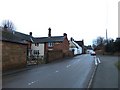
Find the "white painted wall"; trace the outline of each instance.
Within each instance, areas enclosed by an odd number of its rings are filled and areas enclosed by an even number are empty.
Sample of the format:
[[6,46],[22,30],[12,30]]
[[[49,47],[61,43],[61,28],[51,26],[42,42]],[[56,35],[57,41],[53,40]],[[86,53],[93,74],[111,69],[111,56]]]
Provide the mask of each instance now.
[[73,41],[69,41],[70,46],[69,50],[73,50],[74,48],[74,55],[81,54],[82,54],[82,47],[77,44],[77,43]]
[[44,44],[40,44],[39,42],[39,46],[35,46],[35,44],[33,44],[31,45],[32,53],[33,55],[34,51],[35,50],[39,50],[39,54],[40,52],[39,56],[44,56]]

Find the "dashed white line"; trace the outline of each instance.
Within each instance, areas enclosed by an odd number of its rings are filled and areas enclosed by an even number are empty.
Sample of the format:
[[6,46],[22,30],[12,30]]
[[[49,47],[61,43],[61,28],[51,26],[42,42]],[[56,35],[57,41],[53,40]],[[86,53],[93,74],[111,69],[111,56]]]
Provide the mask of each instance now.
[[28,83],[28,85],[31,85],[38,81],[39,80]]
[[56,73],[60,71],[56,70],[55,73],[56,71]]
[[68,65],[66,66],[67,68],[71,66],[72,65]]

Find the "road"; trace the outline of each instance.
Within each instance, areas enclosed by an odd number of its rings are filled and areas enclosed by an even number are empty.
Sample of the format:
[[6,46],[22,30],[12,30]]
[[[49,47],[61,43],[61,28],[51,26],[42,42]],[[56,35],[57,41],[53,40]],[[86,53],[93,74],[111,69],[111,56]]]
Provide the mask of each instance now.
[[3,79],[3,88],[86,88],[91,77],[94,66],[94,61],[93,57],[87,54],[83,55],[81,55],[73,57],[73,58],[56,61],[48,64],[45,64],[37,67],[33,67],[32,69],[24,71],[24,72],[17,73],[10,75],[5,76],[1,79]]
[[119,73],[118,75],[118,70],[115,65],[115,64],[118,60],[118,57],[116,56],[106,56],[100,55],[102,56],[96,56],[100,58],[101,62],[101,64],[99,64],[97,70],[93,81],[93,85],[92,88],[118,88],[118,77]]

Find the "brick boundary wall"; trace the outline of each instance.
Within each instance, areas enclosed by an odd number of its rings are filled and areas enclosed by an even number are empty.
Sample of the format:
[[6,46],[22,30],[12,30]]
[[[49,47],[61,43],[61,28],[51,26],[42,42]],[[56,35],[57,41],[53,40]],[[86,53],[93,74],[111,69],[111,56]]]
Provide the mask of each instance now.
[[58,59],[62,59],[63,58],[63,54],[62,50],[54,50],[52,51],[48,51],[47,56],[47,61],[50,62],[51,62]]
[[0,43],[1,45],[2,43],[2,71],[4,72],[5,71],[17,69],[22,68],[26,66],[27,51],[27,45],[15,43],[7,42],[4,42]]

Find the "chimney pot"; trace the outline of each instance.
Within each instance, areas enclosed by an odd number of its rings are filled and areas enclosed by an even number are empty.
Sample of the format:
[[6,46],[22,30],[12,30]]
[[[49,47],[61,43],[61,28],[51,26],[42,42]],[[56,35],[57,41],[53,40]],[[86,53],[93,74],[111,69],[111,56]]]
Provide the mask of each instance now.
[[32,32],[30,32],[29,35],[32,36]]
[[48,31],[48,37],[51,37],[51,28],[49,28]]

